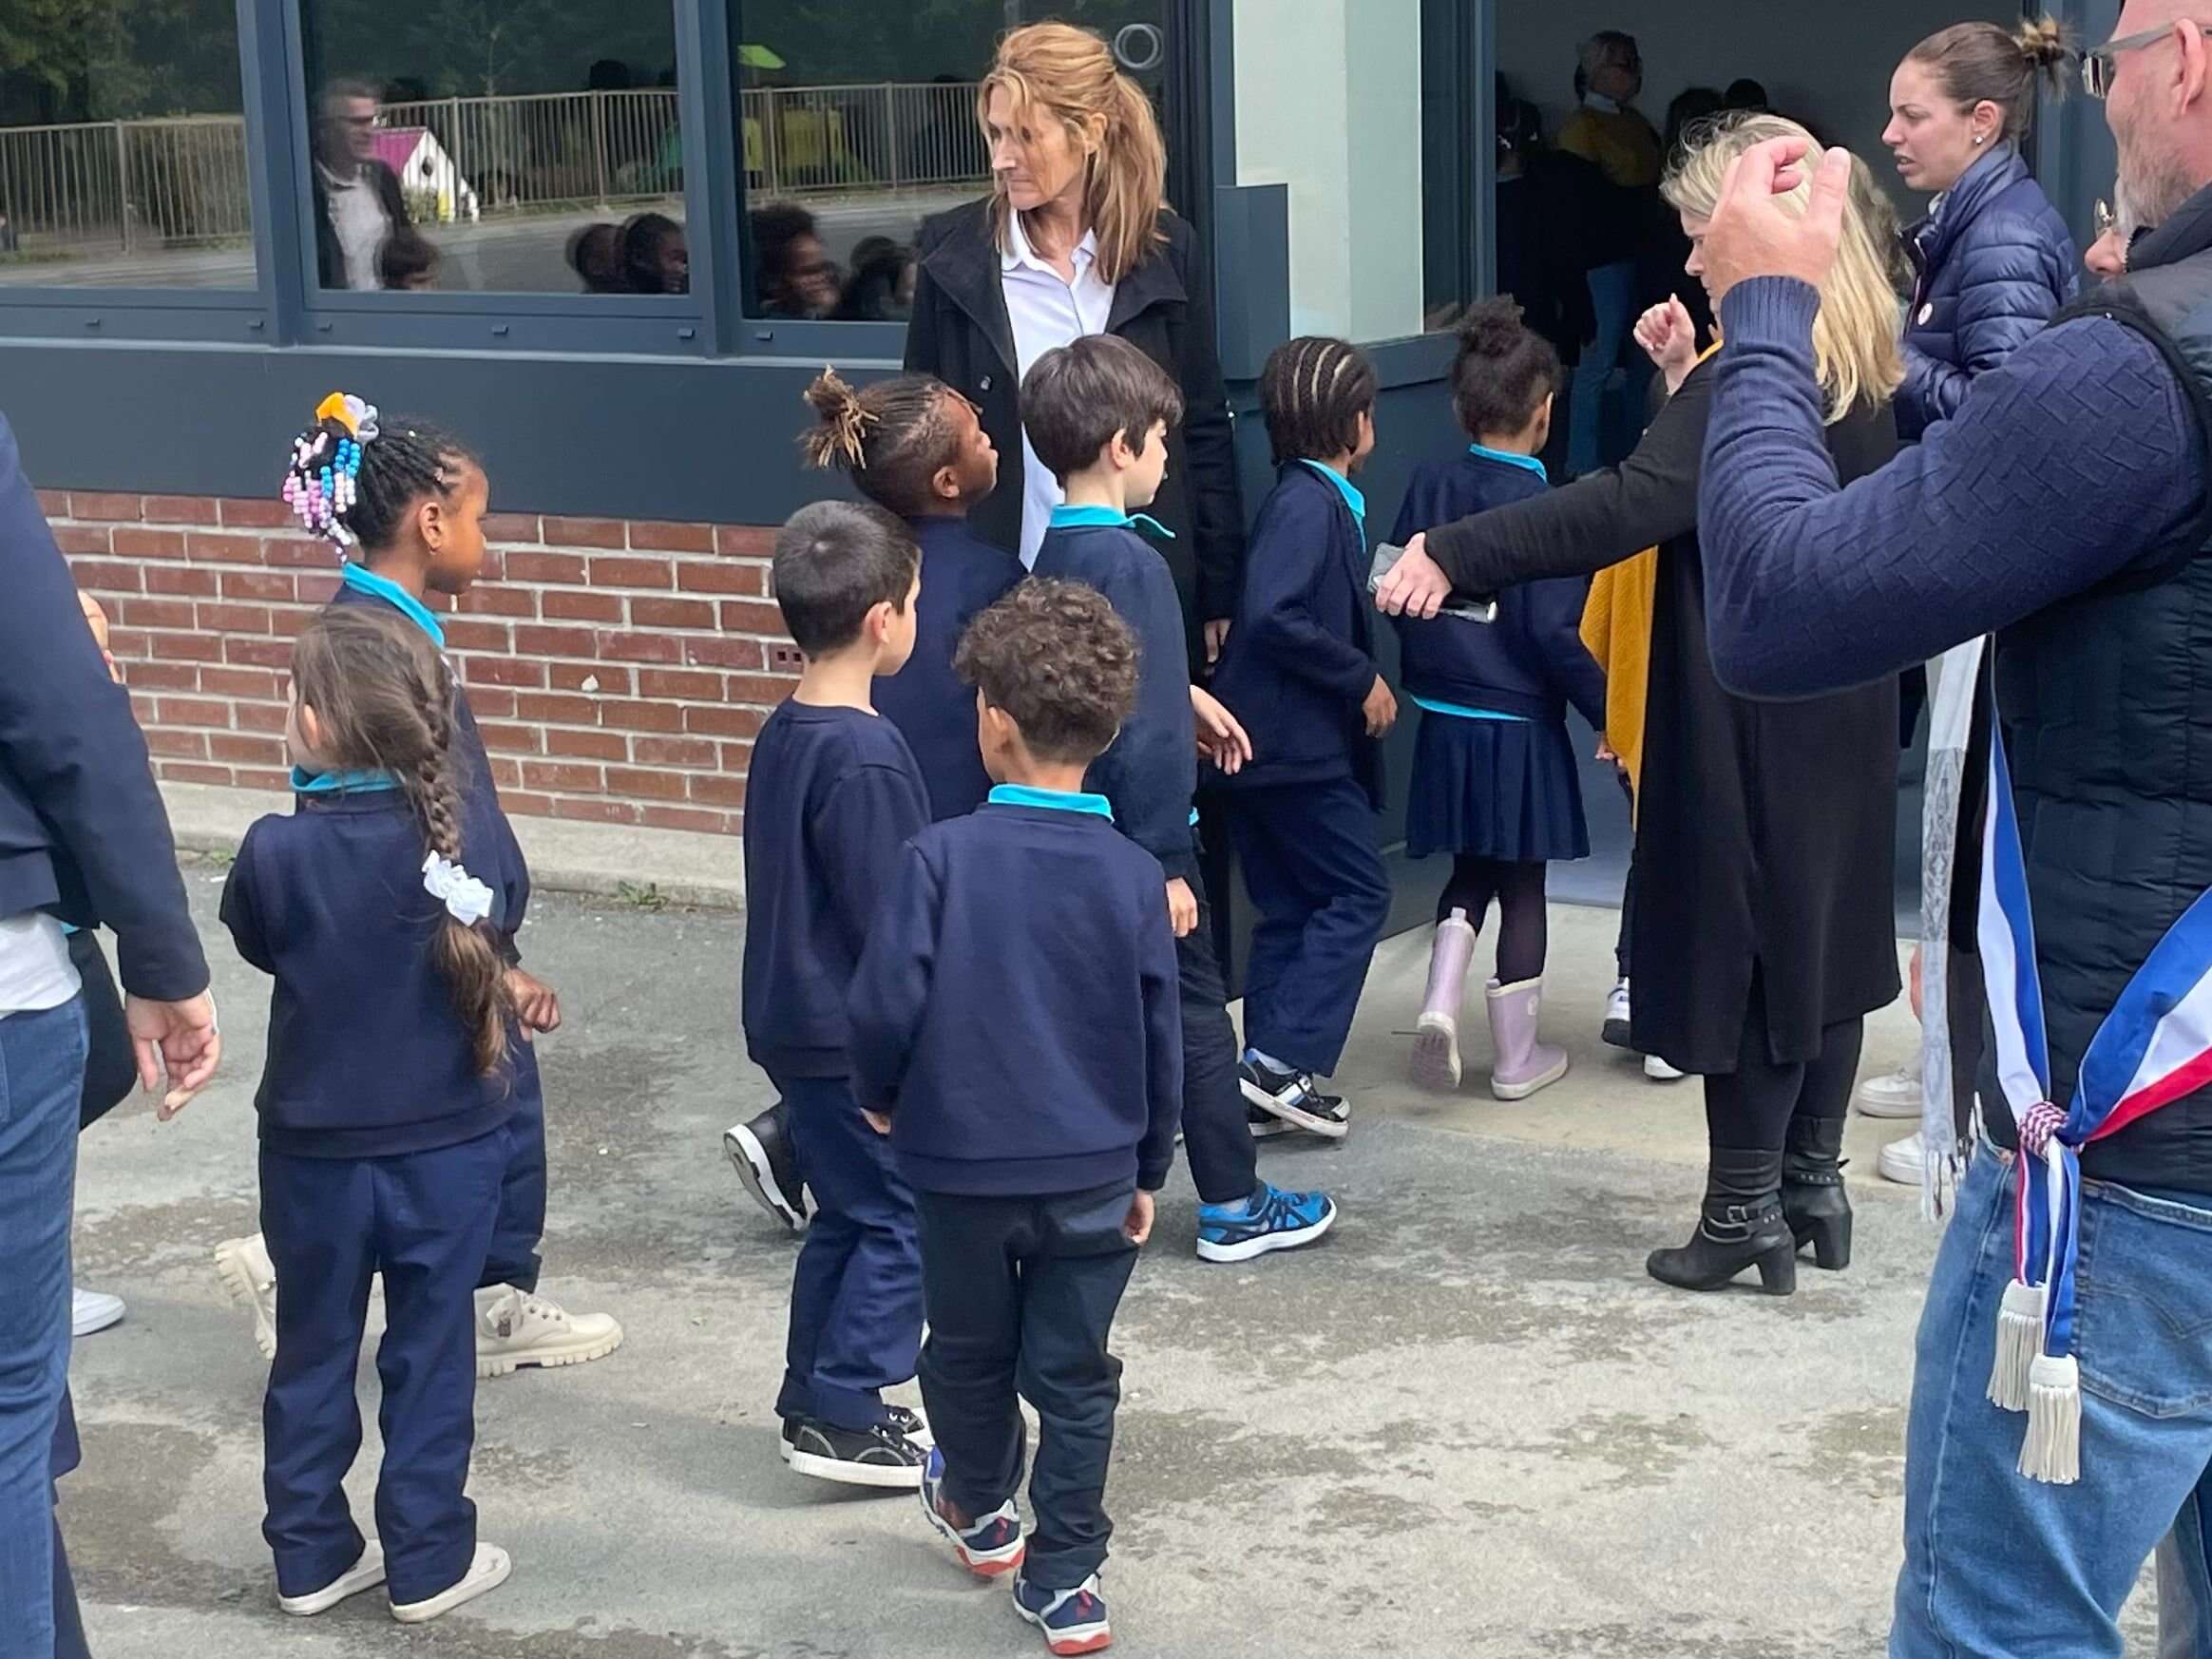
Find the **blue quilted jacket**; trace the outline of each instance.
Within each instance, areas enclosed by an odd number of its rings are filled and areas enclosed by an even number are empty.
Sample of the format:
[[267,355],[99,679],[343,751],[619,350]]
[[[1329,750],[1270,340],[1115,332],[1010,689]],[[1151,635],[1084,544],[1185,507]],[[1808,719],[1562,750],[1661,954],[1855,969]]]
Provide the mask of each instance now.
[[1904,242],[1919,275],[1904,337],[1906,378],[1895,400],[1899,433],[1909,441],[1957,411],[1974,375],[1994,367],[2050,319],[2075,294],[2078,257],[2065,224],[2015,149],[2007,143],[1975,162],[1941,200],[1938,212],[1907,230]]

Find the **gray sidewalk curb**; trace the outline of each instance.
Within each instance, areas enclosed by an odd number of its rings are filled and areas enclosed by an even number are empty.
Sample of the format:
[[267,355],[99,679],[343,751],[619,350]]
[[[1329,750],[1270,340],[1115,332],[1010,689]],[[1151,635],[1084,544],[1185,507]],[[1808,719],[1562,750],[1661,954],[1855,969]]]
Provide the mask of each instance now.
[[[741,845],[737,838],[686,831],[517,817],[511,821],[529,863],[534,888],[636,902],[644,893],[671,906],[734,910],[744,909]],[[234,855],[248,828],[259,815],[290,812],[293,799],[288,793],[165,781],[161,787],[179,849],[220,856]]]

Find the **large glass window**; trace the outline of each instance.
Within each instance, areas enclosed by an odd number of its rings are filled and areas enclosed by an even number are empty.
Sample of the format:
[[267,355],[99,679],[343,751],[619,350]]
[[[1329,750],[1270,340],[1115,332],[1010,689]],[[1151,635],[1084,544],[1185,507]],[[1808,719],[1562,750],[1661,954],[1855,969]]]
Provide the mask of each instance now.
[[914,236],[922,219],[987,192],[990,167],[975,113],[977,90],[1001,35],[1013,27],[1052,18],[1099,32],[1159,109],[1164,100],[1167,0],[740,0],[734,9],[750,262],[747,310],[762,316],[904,320],[911,304]]
[[302,16],[313,176],[311,226],[316,276],[324,290],[421,290],[628,294],[686,293],[689,283],[673,5],[658,0],[303,0]]
[[256,282],[235,0],[67,0],[50,4],[0,4],[0,285],[251,288]]

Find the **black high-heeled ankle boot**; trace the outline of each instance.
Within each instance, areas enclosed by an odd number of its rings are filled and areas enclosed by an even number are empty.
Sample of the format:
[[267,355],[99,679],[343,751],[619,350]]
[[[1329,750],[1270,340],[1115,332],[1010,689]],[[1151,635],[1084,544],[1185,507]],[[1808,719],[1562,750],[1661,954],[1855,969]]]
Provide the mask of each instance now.
[[1704,1291],[1722,1289],[1746,1268],[1758,1268],[1763,1290],[1770,1294],[1790,1294],[1796,1287],[1796,1246],[1780,1204],[1783,1154],[1762,1150],[1714,1147],[1709,1152],[1707,1186],[1697,1228],[1686,1247],[1652,1251],[1646,1265],[1650,1276],[1677,1287]]
[[1845,1118],[1800,1116],[1789,1123],[1783,1166],[1781,1203],[1797,1248],[1813,1245],[1816,1264],[1821,1269],[1840,1270],[1847,1268],[1851,1259],[1853,1211],[1845,1191],[1840,1154]]

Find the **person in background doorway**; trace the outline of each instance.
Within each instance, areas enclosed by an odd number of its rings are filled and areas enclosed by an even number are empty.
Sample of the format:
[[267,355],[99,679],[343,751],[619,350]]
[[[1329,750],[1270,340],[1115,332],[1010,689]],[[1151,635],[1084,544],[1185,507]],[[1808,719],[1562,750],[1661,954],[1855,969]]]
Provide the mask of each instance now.
[[[1903,234],[1916,278],[1903,338],[1907,378],[1897,398],[1900,437],[1914,442],[1959,409],[1974,378],[1997,367],[2072,298],[2077,256],[2063,219],[2030,172],[2021,145],[2030,129],[2039,80],[2059,92],[2059,71],[2071,60],[2057,25],[2047,18],[2008,30],[1991,22],[1963,23],[1938,31],[1913,47],[1892,75],[1890,122],[1882,136],[1908,188],[1934,194],[1930,214]],[[1858,1093],[1860,1109],[1873,1117],[1917,1119],[1925,1107],[1917,1064],[1869,1080]],[[1927,695],[1929,677],[1925,667],[1909,670],[1901,678],[1899,745],[1910,749]],[[1917,1182],[1921,1143],[1909,1136],[1890,1157],[1892,1170],[1911,1169]]]
[[752,211],[749,221],[756,270],[756,295],[762,316],[790,319],[815,318],[827,315],[839,299],[839,271],[821,239],[813,215],[804,208],[790,202],[772,202]]
[[315,133],[313,192],[316,217],[316,246],[319,281],[325,289],[376,290],[386,286],[378,263],[387,239],[410,223],[397,174],[375,154],[375,131],[380,102],[373,88],[359,81],[337,81],[323,89]]
[[1764,83],[1751,77],[1740,77],[1732,81],[1722,95],[1722,107],[1731,112],[1768,113],[1773,110]]
[[1638,258],[1659,211],[1657,189],[1665,159],[1659,135],[1632,104],[1642,86],[1642,62],[1634,36],[1608,29],[1592,36],[1580,48],[1581,105],[1559,132],[1558,148],[1595,163],[1614,190],[1614,202],[1594,217],[1588,282],[1594,314],[1594,337],[1576,364],[1570,392],[1568,466],[1577,475],[1601,465],[1602,416],[1606,389],[1614,369],[1628,353],[1630,407],[1640,412],[1649,370],[1642,354],[1632,350],[1630,332],[1637,312]]
[[910,316],[917,267],[911,250],[885,237],[868,237],[854,246],[851,271],[838,302],[830,315],[834,319],[906,321]]
[[[1435,1091],[1457,1089],[1463,1075],[1458,1032],[1465,978],[1493,899],[1499,908],[1495,967],[1485,997],[1496,1053],[1490,1089],[1498,1099],[1523,1099],[1566,1075],[1567,1054],[1539,1041],[1541,983],[1548,948],[1545,873],[1548,861],[1587,857],[1590,844],[1565,710],[1573,703],[1601,732],[1606,715],[1604,679],[1576,634],[1587,583],[1569,577],[1508,587],[1490,626],[1453,617],[1398,620],[1403,688],[1421,712],[1407,808],[1406,850],[1411,858],[1447,852],[1454,868],[1440,898],[1428,981],[1411,1059],[1414,1080]],[[1561,372],[1555,353],[1521,321],[1518,306],[1501,296],[1476,304],[1461,327],[1451,380],[1455,411],[1470,445],[1448,461],[1424,461],[1416,470],[1389,540],[1401,546],[1418,533],[1550,488],[1541,461]]]
[[1593,163],[1543,145],[1539,110],[1531,102],[1512,95],[1502,75],[1497,77],[1496,222],[1497,287],[1520,305],[1526,325],[1551,343],[1564,364],[1575,362],[1594,331],[1594,316],[1586,277],[1593,216],[1604,209],[1611,188]]
[[622,226],[620,247],[621,267],[627,291],[644,294],[682,294],[690,291],[688,247],[683,226],[674,219],[656,211],[636,215]]
[[[1900,989],[1894,934],[1896,686],[1888,677],[1789,703],[1756,702],[1730,692],[1708,653],[1707,581],[1697,504],[1719,364],[1699,354],[1679,319],[1649,340],[1673,391],[1628,462],[1551,492],[1487,510],[1416,538],[1377,589],[1385,613],[1433,616],[1450,591],[1487,597],[1520,580],[1592,573],[1657,543],[1659,567],[1635,853],[1640,913],[1634,934],[1634,1043],[1704,1078],[1709,1145],[1707,1193],[1689,1244],[1651,1253],[1647,1271],[1679,1288],[1716,1290],[1754,1265],[1770,1293],[1795,1288],[1798,1248],[1811,1242],[1823,1268],[1849,1264],[1852,1220],[1839,1157],[1867,1014],[1894,1001]],[[1843,183],[1835,212],[1840,253],[1819,296],[1803,410],[1823,477],[1848,482],[1877,469],[1897,448],[1889,397],[1901,377],[1894,302],[1859,198]],[[1768,138],[1810,143],[1804,129],[1775,116],[1738,117],[1670,169],[1665,188],[1693,245],[1692,275],[1709,277],[1701,244],[1730,166]],[[1802,215],[1813,194],[1802,179],[1782,212]]]

